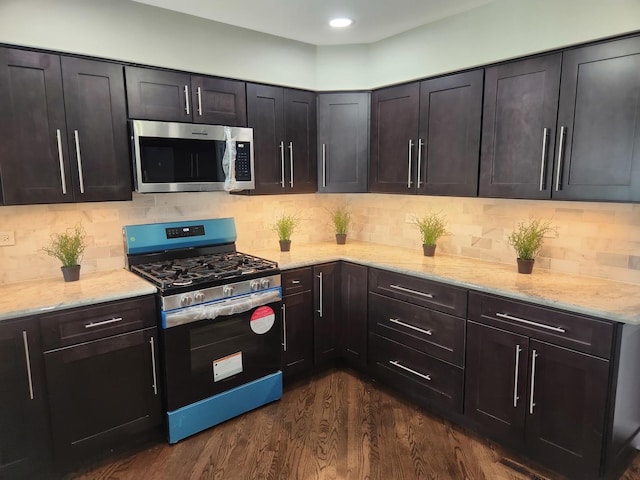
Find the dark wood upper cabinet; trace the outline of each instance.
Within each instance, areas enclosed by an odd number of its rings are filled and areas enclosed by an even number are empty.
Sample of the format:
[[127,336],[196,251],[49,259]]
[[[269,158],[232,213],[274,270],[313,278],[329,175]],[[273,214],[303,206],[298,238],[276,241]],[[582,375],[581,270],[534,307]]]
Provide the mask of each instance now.
[[254,128],[255,182],[255,189],[249,193],[257,194],[308,193],[316,192],[316,104],[315,93],[311,92],[256,84],[247,84],[247,108],[248,126]]
[[391,193],[414,193],[415,189],[416,154],[417,150],[416,140],[418,131],[420,86],[418,82],[409,84],[377,90],[371,94],[371,141],[369,179],[369,188],[370,192]]
[[481,197],[538,198],[550,198],[551,192],[553,157],[562,53],[557,53],[505,64],[486,69],[485,80],[479,193]]
[[131,179],[126,120],[126,107],[122,66],[117,64],[10,49],[0,49],[1,64],[0,69],[0,127],[10,134],[0,147],[0,173],[3,186],[5,204],[21,204],[127,200],[131,199]]
[[330,193],[351,193],[366,192],[368,183],[369,137],[369,123],[370,93],[320,93],[318,99],[318,191]]
[[150,68],[134,67],[126,66],[125,70],[128,100],[129,117],[138,119],[216,124],[232,126],[246,126],[246,105],[245,82],[221,79],[213,77],[192,75],[188,73],[164,71]]
[[416,186],[418,193],[440,195],[477,196],[484,70],[477,70],[424,81],[420,85],[420,113]]
[[566,51],[563,55],[558,122],[556,158],[557,164],[553,173],[553,197],[559,199],[621,201],[640,201],[640,111],[640,37],[635,37]]
[[60,58],[56,55],[12,49],[0,48],[0,129],[3,133],[3,139],[0,143],[0,178],[4,195],[4,203],[8,205],[73,202],[73,195],[65,118]]
[[62,57],[62,69],[68,143],[69,147],[71,168],[71,176],[75,201],[104,201],[131,200],[132,196],[131,172],[126,121],[126,105],[122,65],[67,57]]

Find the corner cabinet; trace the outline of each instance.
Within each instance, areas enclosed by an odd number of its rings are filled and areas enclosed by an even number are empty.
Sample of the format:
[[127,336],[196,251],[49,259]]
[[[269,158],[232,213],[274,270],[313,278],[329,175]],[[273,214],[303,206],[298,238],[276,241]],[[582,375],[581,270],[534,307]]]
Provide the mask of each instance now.
[[127,87],[129,118],[164,121],[188,122],[242,127],[247,125],[245,82],[164,70],[127,66],[125,72]]
[[364,371],[367,367],[367,332],[368,298],[368,267],[341,261],[340,284],[340,323],[338,327],[340,334],[340,357],[350,366],[356,369]]
[[31,478],[43,478],[50,457],[49,420],[46,410],[46,388],[38,323],[36,319],[27,318],[20,320],[8,320],[0,323],[0,426],[0,479]]
[[254,194],[313,193],[317,191],[317,173],[316,149],[317,141],[316,96],[314,92],[248,83],[247,88],[247,114],[248,126],[254,129],[255,190],[248,192]]
[[366,192],[368,182],[370,93],[321,93],[317,95],[318,113],[318,192],[331,193],[353,193]]
[[370,191],[388,193],[412,193],[436,195],[477,196],[477,191],[482,102],[483,70],[477,70],[374,91],[372,97]]
[[126,106],[122,66],[117,64],[0,47],[0,129],[6,133],[6,140],[0,144],[0,180],[6,205],[95,201],[130,200],[132,190],[126,121]]

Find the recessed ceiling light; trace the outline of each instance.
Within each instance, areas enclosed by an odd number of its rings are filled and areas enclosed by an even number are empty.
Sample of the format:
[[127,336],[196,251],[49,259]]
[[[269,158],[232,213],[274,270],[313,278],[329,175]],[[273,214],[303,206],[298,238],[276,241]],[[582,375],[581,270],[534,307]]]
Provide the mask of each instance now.
[[332,19],[329,23],[331,27],[338,28],[342,28],[350,26],[353,22],[354,21],[348,18],[337,18],[336,19]]

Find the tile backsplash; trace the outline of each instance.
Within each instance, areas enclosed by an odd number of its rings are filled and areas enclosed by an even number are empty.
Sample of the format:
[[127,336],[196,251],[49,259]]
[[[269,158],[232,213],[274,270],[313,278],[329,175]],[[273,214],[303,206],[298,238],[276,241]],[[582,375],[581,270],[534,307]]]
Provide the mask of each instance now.
[[248,252],[276,244],[278,239],[270,227],[280,213],[295,213],[301,220],[301,225],[292,238],[294,244],[334,240],[327,210],[342,202],[350,204],[353,215],[349,238],[376,243],[421,249],[419,233],[409,220],[411,216],[436,211],[446,214],[450,234],[439,241],[437,252],[515,264],[515,254],[506,237],[518,222],[533,217],[550,218],[557,227],[557,235],[546,239],[535,268],[640,284],[640,205],[631,204],[541,201],[372,194],[322,194],[263,196],[230,195],[223,192],[135,194],[132,202],[116,202],[15,206],[0,206],[0,231],[14,231],[16,242],[14,246],[0,247],[0,284],[60,276],[58,261],[40,252],[52,234],[82,222],[88,236],[88,246],[82,261],[83,272],[104,271],[124,267],[124,252],[121,229],[123,225],[204,218],[235,217],[238,236],[237,249]]

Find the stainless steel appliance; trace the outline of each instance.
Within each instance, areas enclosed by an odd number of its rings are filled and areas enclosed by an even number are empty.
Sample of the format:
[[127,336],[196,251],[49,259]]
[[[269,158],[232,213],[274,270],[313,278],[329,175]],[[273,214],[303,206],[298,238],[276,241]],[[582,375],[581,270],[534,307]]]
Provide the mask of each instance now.
[[282,397],[281,349],[282,333],[280,272],[277,263],[235,251],[236,232],[233,218],[216,219],[125,226],[123,231],[129,269],[158,286],[158,295],[162,368],[169,442],[173,443],[242,413]]
[[156,192],[195,191],[242,190],[255,188],[253,145],[253,128],[137,120],[131,120],[131,132],[135,187],[136,191],[146,193]]

